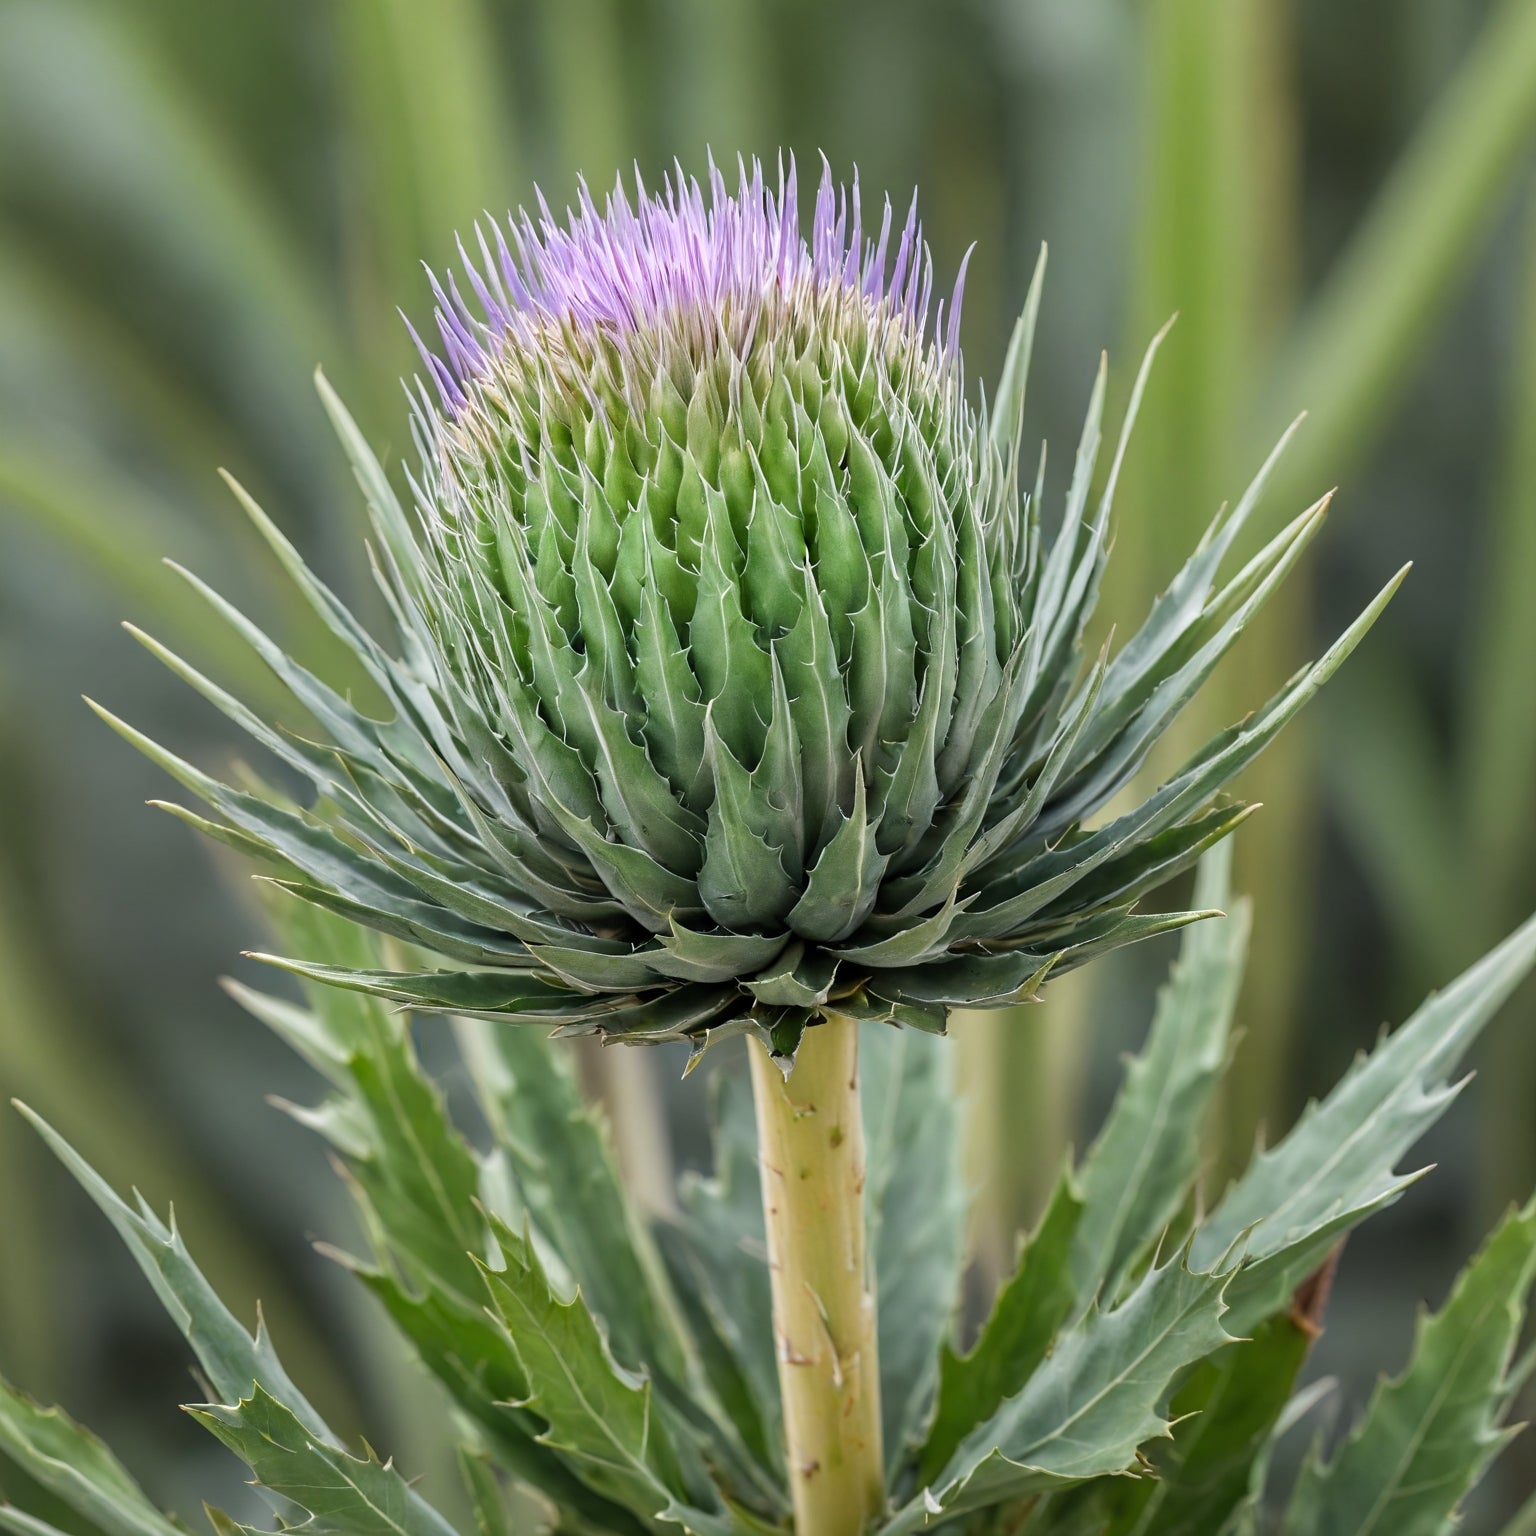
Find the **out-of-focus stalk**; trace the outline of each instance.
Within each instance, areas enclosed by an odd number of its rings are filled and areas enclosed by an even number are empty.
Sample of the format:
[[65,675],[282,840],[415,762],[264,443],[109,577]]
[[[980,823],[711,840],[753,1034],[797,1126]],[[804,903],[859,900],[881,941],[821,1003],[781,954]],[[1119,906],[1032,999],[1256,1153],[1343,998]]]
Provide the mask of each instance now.
[[1530,598],[1536,582],[1536,208],[1529,215],[1520,270],[1524,276],[1518,344],[1506,423],[1505,458],[1487,534],[1473,658],[1467,685],[1467,715],[1461,767],[1472,859],[1481,887],[1493,886],[1502,905],[1509,906],[1528,867],[1536,832],[1536,711],[1531,708],[1531,665],[1536,653],[1536,606]]
[[611,1131],[615,1161],[626,1187],[645,1210],[654,1215],[670,1215],[675,1209],[673,1155],[655,1060],[652,1053],[606,1049],[595,1039],[583,1038],[573,1042],[583,1091],[589,1102],[601,1106]]
[[473,221],[506,203],[519,174],[508,105],[488,10],[481,0],[443,0],[426,8],[404,0],[344,0],[333,12],[351,174],[341,180],[347,288],[358,338],[370,361],[357,383],[368,391],[367,416],[390,421],[398,400],[395,379],[417,365],[404,328],[393,323],[393,306],[426,289],[421,262],[451,259],[455,234],[471,243]]
[[[1284,348],[1249,426],[1250,454],[1258,451],[1272,425],[1305,408],[1311,413],[1270,494],[1282,508],[1345,474],[1369,450],[1411,374],[1411,366],[1480,246],[1526,154],[1536,125],[1536,9],[1520,0],[1505,0],[1494,11]],[[1256,946],[1244,1014],[1246,1037],[1226,1107],[1229,1162],[1246,1156],[1254,1125],[1281,1110],[1287,1064],[1282,1051],[1291,1025],[1297,981],[1304,973],[1300,906],[1311,837],[1297,835],[1294,813],[1282,828],[1257,817],[1238,879],[1254,892],[1266,944]],[[1293,732],[1251,777],[1247,791],[1256,799],[1272,798],[1266,786],[1283,784],[1292,810],[1307,779],[1305,735]],[[1305,594],[1293,582],[1275,607],[1300,632]],[[1529,1085],[1536,1063],[1509,1062],[1499,1082]],[[1519,548],[1498,564],[1513,581]],[[1516,1174],[1503,1188],[1505,1197],[1524,1189]],[[1499,1037],[1512,1052],[1520,1032],[1509,1030]],[[1391,827],[1388,840],[1401,839],[1401,826]]]
[[865,1248],[865,1158],[857,1072],[858,1024],[835,1015],[808,1028],[788,1079],[756,1040],[750,1046],[785,1439],[797,1536],[857,1536],[883,1505],[883,1468],[875,1299]]
[[549,127],[563,167],[578,168],[592,185],[606,188],[634,159],[635,141],[630,110],[634,69],[627,68],[620,6],[609,0],[561,0],[561,4],[539,8],[540,68],[549,85]]
[[[1127,541],[1113,615],[1121,623],[1139,613],[1168,580],[1178,556],[1259,461],[1244,454],[1270,342],[1290,288],[1294,235],[1288,8],[1274,0],[1157,0],[1146,16],[1144,207],[1135,286],[1136,341],[1177,311],[1163,376],[1149,403],[1155,413],[1131,460],[1130,502],[1121,523]],[[1244,1161],[1257,1125],[1284,1116],[1300,935],[1294,922],[1311,840],[1303,737],[1295,732],[1247,776],[1247,793],[1257,800],[1274,799],[1265,786],[1284,783],[1287,815],[1282,827],[1256,817],[1238,847],[1238,882],[1264,914],[1251,960],[1245,1019],[1249,1026],[1222,1105],[1229,1163]],[[1193,741],[1241,716],[1252,687],[1278,687],[1305,649],[1308,599],[1301,581],[1292,581],[1244,639],[1242,672],[1221,674],[1196,702],[1163,756],[1148,765],[1149,779],[1174,766]],[[1272,493],[1256,534],[1270,532],[1295,507]]]
[[989,1011],[957,1011],[949,1026],[957,1041],[957,1092],[965,1107],[967,1176],[976,1193],[972,1208],[970,1245],[988,1294],[1010,1272],[1017,1259],[1018,1234],[1044,1209],[1067,1147],[1075,1141],[1091,1022],[1087,1012],[1093,989],[1091,978],[1081,971],[1049,986],[1043,1003]]
[[[1528,216],[1521,271],[1525,277],[1512,397],[1507,417],[1505,460],[1488,530],[1480,618],[1468,683],[1468,714],[1461,772],[1468,847],[1465,883],[1488,903],[1487,926],[1506,920],[1504,914],[1530,903],[1531,863],[1536,844],[1536,711],[1532,709],[1531,666],[1536,653],[1536,606],[1530,598],[1536,583],[1536,210]],[[1536,1081],[1536,1035],[1528,1002],[1524,1021],[1493,1034],[1486,1059],[1490,1113],[1483,1118],[1486,1133],[1482,1190],[1489,1209],[1502,1208],[1514,1191],[1529,1188],[1536,1150],[1529,1104]]]
[[[1116,557],[1106,572],[1107,617],[1123,631],[1133,627],[1223,502],[1257,465],[1236,461],[1277,301],[1288,280],[1291,188],[1284,7],[1274,0],[1154,0],[1142,17],[1142,193],[1133,288],[1131,355],[1176,311],[1180,320],[1157,362],[1157,387],[1148,393],[1118,500]],[[973,1132],[994,1150],[972,1146],[973,1176],[985,1193],[972,1239],[986,1271],[1011,1266],[1017,1233],[1045,1193],[1037,1179],[1053,1176],[1074,1133],[1093,1013],[1091,978],[1074,977],[1070,999],[1053,983],[1045,1007],[1019,1019],[1016,1037],[1004,1023],[962,1020],[962,1080],[972,1085]],[[1243,689],[1252,688],[1255,672],[1271,687],[1279,685],[1305,647],[1294,620],[1306,607],[1283,595],[1244,642]],[[1220,677],[1147,766],[1147,779],[1176,766],[1197,741],[1244,711],[1222,695]],[[1252,1081],[1271,1096],[1242,1118],[1262,1117],[1284,1077],[1282,1025],[1290,993],[1281,985],[1266,1011],[1266,1059]],[[1298,878],[1292,846],[1281,843],[1245,882],[1293,890]],[[1255,954],[1255,969],[1284,975],[1284,961]]]
[[1313,414],[1274,489],[1277,496],[1335,479],[1365,453],[1411,378],[1412,365],[1479,248],[1527,155],[1536,126],[1536,8],[1526,0],[1501,0],[1403,156],[1285,347],[1270,388],[1268,414],[1252,422],[1251,451],[1271,442],[1270,429],[1303,407]]

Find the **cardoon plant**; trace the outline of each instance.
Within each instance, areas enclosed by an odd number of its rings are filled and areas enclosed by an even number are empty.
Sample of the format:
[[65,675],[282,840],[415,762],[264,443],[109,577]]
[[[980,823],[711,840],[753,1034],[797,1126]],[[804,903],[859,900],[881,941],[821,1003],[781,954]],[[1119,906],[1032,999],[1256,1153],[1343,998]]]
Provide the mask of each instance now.
[[[1130,640],[1086,658],[1083,640],[1108,550],[1112,496],[1146,365],[1107,469],[1098,469],[1106,371],[1100,366],[1060,520],[1044,533],[1045,464],[1025,475],[1021,425],[1039,274],[989,404],[968,391],[956,339],[964,274],[941,304],[915,216],[866,229],[859,197],[824,176],[804,235],[792,172],[773,185],[756,169],[667,187],[488,229],[443,286],[415,406],[414,517],[324,382],[320,389],[368,499],[395,644],[374,640],[242,492],[258,528],[385,703],[376,718],[290,659],[247,619],[189,577],[313,716],[319,740],[280,731],[147,636],[150,647],[309,787],[302,803],[254,779],[227,786],[107,716],[214,812],[167,807],[266,867],[304,1005],[234,989],[332,1084],[332,1098],[305,1117],[333,1144],[359,1204],[372,1258],[346,1258],[447,1392],[481,1531],[534,1517],[579,1532],[842,1536],[949,1525],[1046,1533],[1258,1530],[1272,1443],[1309,1401],[1290,1402],[1342,1233],[1405,1187],[1395,1165],[1453,1095],[1449,1078],[1478,1030],[1536,957],[1536,926],[1520,931],[1380,1046],[1206,1212],[1196,1194],[1195,1134],[1226,1058],[1247,920],[1228,900],[1223,840],[1248,811],[1222,791],[1341,663],[1389,598],[1395,579],[1323,658],[1147,793],[1129,795],[1151,750],[1316,533],[1319,502],[1219,583],[1271,467],[1213,527]],[[1196,921],[1107,1126],[1056,1196],[973,1343],[956,1346],[964,1212],[943,1036],[949,1009],[1013,1005],[1095,954]],[[1443,1530],[1493,1452],[1519,1376],[1509,1365],[1536,1256],[1536,1212],[1509,1218],[1341,1451],[1306,1462],[1281,1519],[1292,1531]],[[194,1414],[251,1466],[283,1529],[441,1536],[448,1522],[393,1464],[347,1450],[256,1336],[222,1309],[172,1228],[124,1202],[45,1127],[185,1328],[212,1392]],[[631,1206],[558,1042],[585,1033],[617,1045],[689,1040],[689,1069],[723,1039],[746,1036],[752,1103],[724,1075],[715,1178],[683,1181],[676,1215],[650,1222]],[[107,1536],[164,1536],[171,1528],[87,1432],[7,1391],[0,1399],[0,1448]],[[458,1131],[413,1054],[409,1014],[451,1014],[491,1137],[485,1150]],[[1138,902],[1204,856],[1192,910],[1144,915]],[[0,1524],[36,1535],[48,1526],[8,1508]]]

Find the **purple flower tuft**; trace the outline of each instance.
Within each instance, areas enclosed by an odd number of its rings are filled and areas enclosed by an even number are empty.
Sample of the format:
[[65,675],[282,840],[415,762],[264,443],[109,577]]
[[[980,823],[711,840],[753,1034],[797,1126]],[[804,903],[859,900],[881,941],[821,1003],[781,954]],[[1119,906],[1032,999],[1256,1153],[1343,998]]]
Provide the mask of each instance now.
[[[692,321],[705,336],[722,324],[737,349],[748,346],[774,301],[831,297],[897,323],[908,346],[927,346],[934,271],[917,216],[915,193],[891,259],[892,209],[887,200],[877,234],[865,235],[857,173],[850,188],[837,184],[824,160],[809,237],[801,233],[795,165],[792,158],[770,185],[759,162],[741,162],[734,193],[712,160],[704,186],[676,168],[656,195],[648,192],[636,171],[633,201],[620,180],[600,209],[584,182],[563,226],[539,194],[537,216],[525,212],[488,231],[477,227],[478,261],[459,245],[470,301],[451,274],[445,282],[429,273],[436,305],[437,350],[411,331],[448,415],[463,411],[474,385],[493,371],[497,357],[508,345],[534,347],[554,330],[581,336],[644,337],[662,328]],[[948,306],[938,304],[931,346],[941,367],[958,361],[957,339],[964,264]]]

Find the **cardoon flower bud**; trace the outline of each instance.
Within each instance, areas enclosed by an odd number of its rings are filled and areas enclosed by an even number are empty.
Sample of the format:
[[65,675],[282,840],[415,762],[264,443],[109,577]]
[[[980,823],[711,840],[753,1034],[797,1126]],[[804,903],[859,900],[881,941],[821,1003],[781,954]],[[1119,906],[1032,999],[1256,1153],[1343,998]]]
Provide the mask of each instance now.
[[1041,534],[1042,478],[1021,485],[1020,419],[1037,284],[990,411],[968,397],[957,342],[963,270],[948,301],[933,305],[933,267],[914,215],[867,226],[858,191],[822,178],[808,237],[799,225],[793,167],[775,187],[754,165],[731,192],[720,173],[580,204],[562,226],[548,210],[491,231],[438,291],[437,333],[415,412],[417,523],[406,517],[339,404],[326,395],[373,505],[383,587],[401,632],[398,658],[369,637],[258,512],[257,519],[324,619],[350,646],[393,706],[389,720],[368,719],[215,598],[330,736],[324,748],[278,735],[175,658],[172,663],[320,791],[313,810],[223,786],[130,733],[220,813],[207,829],[276,864],[280,884],[411,945],[411,970],[296,969],[422,1008],[536,1021],[631,1042],[749,1030],[786,1058],[821,1010],[942,1030],[947,1011],[1031,998],[1046,974],[1193,916],[1137,916],[1135,902],[1233,828],[1246,809],[1216,797],[1345,655],[1386,596],[1316,665],[1131,810],[1092,825],[1308,542],[1322,507],[1302,515],[1219,591],[1215,573],[1252,508],[1265,475],[1211,533],[1126,647],[1085,667],[1079,649],[1103,568],[1119,451],[1091,507],[1105,382],[1100,369],[1058,533]]

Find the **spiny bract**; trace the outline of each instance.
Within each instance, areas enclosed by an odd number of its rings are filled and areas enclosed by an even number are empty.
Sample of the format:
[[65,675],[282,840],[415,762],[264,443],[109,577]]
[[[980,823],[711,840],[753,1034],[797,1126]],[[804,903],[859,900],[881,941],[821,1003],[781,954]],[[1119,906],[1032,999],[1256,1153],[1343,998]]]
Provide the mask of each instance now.
[[752,1029],[785,1059],[820,1009],[942,1030],[948,1007],[1000,1005],[1032,996],[1045,974],[1192,917],[1134,915],[1135,902],[1233,828],[1245,811],[1217,794],[1306,700],[1374,618],[1385,594],[1327,656],[1133,809],[1088,829],[1299,555],[1322,511],[1303,513],[1219,591],[1213,581],[1270,468],[1207,537],[1129,645],[1085,667],[1079,650],[1106,556],[1110,504],[1125,438],[1090,509],[1106,378],[1100,368],[1057,537],[1042,539],[1039,490],[1020,486],[1020,421],[1039,274],[991,410],[968,403],[956,338],[961,286],[932,312],[932,264],[913,211],[893,245],[890,209],[867,237],[858,196],[823,176],[808,241],[799,228],[793,167],[772,186],[754,164],[732,192],[712,167],[706,191],[679,172],[657,196],[617,189],[600,211],[585,192],[563,228],[547,210],[479,236],[479,258],[437,290],[441,355],[422,348],[432,385],[417,398],[416,528],[334,397],[324,393],[372,504],[385,588],[401,633],[399,660],[370,638],[253,506],[251,511],[323,618],[346,641],[394,709],[390,720],[368,719],[210,594],[329,734],[324,748],[281,736],[166,651],[163,656],[320,791],[314,809],[223,786],[120,726],[219,812],[204,828],[271,862],[292,892],[408,942],[418,969],[391,973],[293,965],[304,973],[425,1008],[542,1022],[635,1042]]

